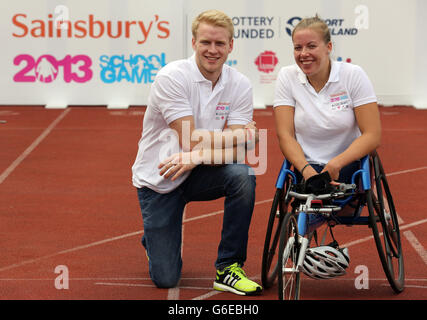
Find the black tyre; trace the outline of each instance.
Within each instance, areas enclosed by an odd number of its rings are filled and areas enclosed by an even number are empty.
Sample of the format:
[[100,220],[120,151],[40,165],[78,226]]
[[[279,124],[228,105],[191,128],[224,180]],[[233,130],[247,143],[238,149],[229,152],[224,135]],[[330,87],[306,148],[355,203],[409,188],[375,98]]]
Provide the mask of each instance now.
[[397,294],[404,290],[404,281],[405,277],[404,270],[404,263],[401,242],[398,219],[395,207],[388,183],[380,160],[377,154],[373,154],[372,162],[374,173],[374,185],[372,189],[368,191],[367,202],[370,218],[370,222],[381,263],[389,283],[392,288]]
[[297,222],[295,214],[288,213],[283,220],[280,238],[278,258],[278,268],[279,272],[278,283],[278,296],[279,300],[299,300],[300,296],[300,272],[297,268],[297,264],[300,246],[298,239],[298,233]]
[[261,275],[263,287],[267,289],[273,285],[277,276],[277,259],[275,259],[277,251],[279,240],[281,227],[283,219],[286,213],[287,207],[284,202],[284,193],[283,189],[276,189],[275,194],[270,212],[264,245],[262,260],[262,270]]

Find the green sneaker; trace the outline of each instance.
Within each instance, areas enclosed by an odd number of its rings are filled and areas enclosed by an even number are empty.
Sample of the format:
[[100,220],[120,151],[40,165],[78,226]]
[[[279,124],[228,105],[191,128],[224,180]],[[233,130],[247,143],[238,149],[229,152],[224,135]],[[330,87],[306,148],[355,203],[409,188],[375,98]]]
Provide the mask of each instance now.
[[235,263],[226,267],[222,270],[216,270],[216,280],[214,281],[213,288],[219,291],[228,291],[240,295],[256,295],[262,293],[262,287],[253,281],[247,278],[245,273],[238,263]]

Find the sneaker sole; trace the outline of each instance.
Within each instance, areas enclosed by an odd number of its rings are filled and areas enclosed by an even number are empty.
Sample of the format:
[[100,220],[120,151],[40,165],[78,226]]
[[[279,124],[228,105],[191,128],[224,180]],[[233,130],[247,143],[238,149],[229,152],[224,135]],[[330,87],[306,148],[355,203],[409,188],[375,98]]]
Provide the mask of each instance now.
[[263,290],[258,290],[250,292],[246,292],[240,291],[234,288],[224,284],[219,283],[215,281],[213,287],[215,290],[220,291],[227,292],[231,292],[238,295],[257,295],[261,293],[262,291]]

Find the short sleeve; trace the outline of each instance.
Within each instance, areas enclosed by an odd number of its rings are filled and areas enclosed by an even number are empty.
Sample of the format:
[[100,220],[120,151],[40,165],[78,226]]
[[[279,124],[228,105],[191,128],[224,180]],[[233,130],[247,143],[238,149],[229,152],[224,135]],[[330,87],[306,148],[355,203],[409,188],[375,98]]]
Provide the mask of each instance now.
[[375,94],[373,86],[370,80],[364,70],[359,66],[354,66],[354,71],[352,72],[351,83],[350,95],[353,102],[353,106],[356,107],[370,103],[377,102],[377,98]]
[[244,125],[251,121],[253,117],[253,94],[252,87],[249,80],[245,77],[242,77],[242,80],[239,81],[239,84],[237,89],[237,93],[233,99],[229,114],[227,118],[227,125]]
[[167,124],[169,124],[176,119],[187,116],[194,115],[190,104],[189,95],[189,90],[185,88],[185,83],[166,75],[158,75],[150,90],[150,104],[159,110],[163,116]]
[[288,74],[290,69],[285,67],[280,70],[275,86],[275,93],[274,98],[273,107],[281,106],[285,105],[290,106],[295,106],[296,102],[293,96],[292,92],[292,88],[289,81]]

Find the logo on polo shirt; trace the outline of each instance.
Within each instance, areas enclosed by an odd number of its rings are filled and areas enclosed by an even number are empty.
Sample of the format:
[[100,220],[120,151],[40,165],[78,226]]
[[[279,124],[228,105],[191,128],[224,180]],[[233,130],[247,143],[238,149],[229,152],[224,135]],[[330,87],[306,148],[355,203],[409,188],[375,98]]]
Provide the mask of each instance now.
[[255,60],[255,64],[257,65],[259,71],[266,73],[269,73],[273,71],[275,67],[278,63],[279,62],[277,57],[276,56],[275,52],[271,51],[265,51],[259,55]]
[[230,103],[226,102],[219,102],[217,106],[216,105],[215,120],[225,120],[228,115],[230,111]]
[[330,95],[331,110],[334,111],[338,111],[347,110],[349,107],[349,97],[347,93],[348,92],[343,91],[338,93]]

